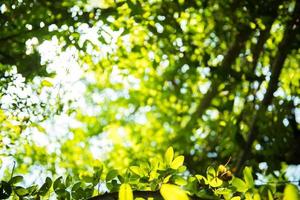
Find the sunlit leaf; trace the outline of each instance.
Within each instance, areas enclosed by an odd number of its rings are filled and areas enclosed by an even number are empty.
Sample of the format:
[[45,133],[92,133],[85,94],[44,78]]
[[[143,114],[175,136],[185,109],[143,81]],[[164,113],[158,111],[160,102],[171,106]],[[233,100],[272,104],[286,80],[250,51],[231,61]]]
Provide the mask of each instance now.
[[199,182],[199,183],[204,182],[204,184],[208,184],[208,182],[206,178],[207,177],[205,177],[201,175],[196,175],[196,177]]
[[208,178],[209,176],[212,177],[216,177],[217,176],[216,172],[214,168],[210,166],[210,167],[207,168],[207,173],[206,171]]
[[168,183],[170,178],[171,178],[172,175],[168,175],[168,176],[164,178],[163,183]]
[[178,176],[174,179],[176,180],[174,181],[176,185],[178,185],[183,186],[187,184],[187,180],[182,177]]
[[42,80],[41,85],[44,87],[52,87],[53,85],[50,81],[46,80]]
[[119,200],[133,200],[133,193],[130,185],[126,183],[125,183],[121,185],[119,191]]
[[170,167],[173,169],[177,169],[183,165],[184,161],[184,156],[179,156],[177,157],[171,162]]
[[261,200],[260,195],[258,193],[254,193],[253,198],[253,200]]
[[254,186],[254,183],[252,175],[252,169],[249,167],[245,167],[243,171],[243,173],[244,179],[246,183],[250,188]]
[[160,192],[164,199],[167,200],[189,200],[188,196],[184,190],[178,186],[170,184],[163,184],[161,187]]
[[212,187],[218,187],[222,185],[223,183],[223,181],[217,177],[212,177],[214,178],[209,178],[208,180],[208,184]]
[[143,172],[140,167],[136,166],[130,166],[129,169],[134,173],[138,175],[142,175],[143,173]]
[[284,195],[283,200],[296,200],[300,199],[299,194],[299,192],[296,186],[292,184],[287,184],[284,190]]
[[232,182],[232,185],[238,190],[236,191],[242,192],[246,192],[248,190],[248,186],[247,185],[242,179],[235,177]]
[[165,157],[166,163],[170,165],[173,160],[174,155],[174,151],[172,147],[169,147],[166,152],[165,155]]
[[269,200],[273,200],[274,199],[271,191],[269,189],[268,192],[268,198]]

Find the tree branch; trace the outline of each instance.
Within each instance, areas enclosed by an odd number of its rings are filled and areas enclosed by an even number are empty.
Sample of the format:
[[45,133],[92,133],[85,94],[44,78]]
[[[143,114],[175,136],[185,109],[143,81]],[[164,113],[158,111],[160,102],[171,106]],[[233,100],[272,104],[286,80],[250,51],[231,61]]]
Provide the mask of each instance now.
[[[163,198],[160,193],[159,191],[133,191],[133,194],[135,198],[142,198],[147,199],[149,198],[160,199],[162,200]],[[118,200],[118,192],[114,192],[110,193],[106,193],[89,198],[88,200]],[[202,198],[192,195],[194,196],[189,196],[189,199],[192,200],[211,200],[211,198]]]
[[[146,198],[144,199],[151,198],[162,199],[162,197],[159,191],[133,191],[134,197],[137,198]],[[87,200],[117,200],[118,198],[118,192],[114,192],[110,193],[106,193],[96,196],[90,198]]]
[[[252,73],[254,77],[256,77],[255,72],[258,64],[259,58],[264,49],[264,45],[268,38],[269,38],[270,34],[271,27],[275,19],[275,15],[270,22],[267,25],[265,29],[260,31],[260,34],[257,42],[251,49],[253,55],[252,68],[250,73]],[[238,116],[237,119],[236,124],[236,128],[235,137],[239,146],[244,148],[244,147],[246,143],[245,139],[242,137],[241,133],[240,124],[243,120],[243,118],[246,112],[245,107]],[[249,95],[255,93],[255,90],[254,88],[251,89],[250,85],[246,95],[245,96],[245,106],[249,101],[247,98]],[[255,89],[259,90],[260,86],[263,81],[263,77],[258,77],[260,78],[252,79],[259,82],[259,87]],[[249,84],[252,84],[251,83],[251,79],[250,79],[246,77],[247,80],[249,80]],[[253,103],[255,103],[255,99],[254,97]]]
[[[243,48],[245,44],[245,43],[250,36],[251,32],[248,27],[247,27],[240,31],[237,35],[235,39],[235,40],[229,49],[224,57],[224,58],[220,67],[220,71],[223,71],[223,73],[230,72],[232,64],[234,63],[239,54]],[[191,119],[187,125],[186,124],[185,130],[190,130],[193,126],[195,122],[199,118],[203,115],[206,109],[210,106],[211,102],[213,99],[218,93],[218,89],[222,81],[218,80],[215,80],[208,91],[201,100],[195,112],[191,115]]]
[[278,50],[274,59],[271,65],[271,72],[272,72],[266,93],[265,94],[263,100],[259,109],[253,117],[251,125],[249,130],[247,142],[243,150],[237,163],[237,173],[239,174],[244,165],[245,161],[247,160],[252,148],[253,143],[257,137],[256,132],[256,125],[258,118],[258,116],[266,111],[267,106],[271,104],[273,98],[273,94],[276,90],[278,86],[279,78],[282,69],[284,65],[284,62],[290,51],[292,46],[293,41],[296,36],[296,29],[299,29],[300,17],[298,13],[300,13],[300,2],[297,1],[291,20],[289,21],[285,30],[283,38],[278,47]]

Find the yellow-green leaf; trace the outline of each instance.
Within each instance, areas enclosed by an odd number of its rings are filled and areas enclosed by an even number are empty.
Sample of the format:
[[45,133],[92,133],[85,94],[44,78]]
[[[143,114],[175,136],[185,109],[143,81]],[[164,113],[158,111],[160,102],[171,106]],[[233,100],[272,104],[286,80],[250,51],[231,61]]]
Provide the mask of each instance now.
[[133,193],[130,185],[126,183],[125,183],[120,186],[119,195],[119,200],[133,200]]
[[169,182],[169,178],[170,179],[172,175],[168,175],[168,176],[164,178],[163,183],[165,183]]
[[128,168],[134,173],[138,175],[142,175],[143,173],[140,167],[136,166],[132,166]]
[[242,199],[238,196],[234,196],[236,197],[232,197],[231,200],[240,200]]
[[243,173],[244,179],[249,188],[254,187],[254,181],[252,175],[252,169],[249,167],[245,167],[245,170],[244,168]]
[[268,198],[269,200],[273,200],[274,199],[271,191],[269,189],[268,192]]
[[283,200],[296,200],[300,199],[297,187],[296,186],[292,184],[289,184],[285,187],[284,192],[284,196]]
[[201,183],[203,180],[204,184],[208,184],[208,181],[204,176],[200,175],[196,175],[196,177],[199,183]]
[[248,186],[247,185],[242,179],[235,177],[232,182],[232,186],[233,186],[238,190],[236,191],[241,192],[243,193],[247,191],[248,190]]
[[213,177],[213,178],[208,179],[208,184],[212,187],[218,187],[222,185],[223,183],[223,181],[217,177]]
[[253,199],[254,200],[261,200],[260,195],[257,193],[255,193]]
[[174,151],[172,147],[169,147],[166,152],[165,155],[165,159],[167,164],[171,164],[172,161],[174,156]]
[[178,185],[182,186],[187,185],[187,179],[186,181],[183,177],[177,176],[179,177],[176,177],[175,181],[174,181],[176,185]]
[[170,167],[173,169],[177,169],[183,165],[184,161],[184,156],[179,156],[177,157],[171,162]]
[[41,83],[42,86],[45,87],[52,87],[53,85],[50,81],[46,80],[43,80]]
[[160,192],[164,199],[167,200],[189,200],[187,193],[181,188],[178,186],[170,184],[163,184],[161,187]]

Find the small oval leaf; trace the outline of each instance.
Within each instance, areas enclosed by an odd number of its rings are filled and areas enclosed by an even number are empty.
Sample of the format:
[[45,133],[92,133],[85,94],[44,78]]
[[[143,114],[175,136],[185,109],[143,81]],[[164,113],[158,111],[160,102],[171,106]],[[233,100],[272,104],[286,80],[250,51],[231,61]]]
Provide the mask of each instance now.
[[172,147],[169,147],[166,152],[165,155],[165,159],[167,164],[170,165],[173,160],[174,155],[174,151]]
[[177,157],[171,162],[170,166],[171,168],[176,170],[177,169],[183,165],[184,161],[184,156],[179,156]]

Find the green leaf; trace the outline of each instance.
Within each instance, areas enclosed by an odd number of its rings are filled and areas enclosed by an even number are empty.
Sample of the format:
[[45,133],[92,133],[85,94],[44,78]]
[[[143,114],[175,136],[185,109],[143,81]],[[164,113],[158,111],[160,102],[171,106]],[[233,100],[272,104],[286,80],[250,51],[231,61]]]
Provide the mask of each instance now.
[[55,191],[56,195],[57,193],[58,199],[65,200],[70,200],[71,195],[70,194],[67,190],[63,189],[59,189]]
[[216,177],[217,175],[215,169],[212,167],[208,167],[206,173],[207,173],[207,177],[210,177],[208,176],[212,177]]
[[165,153],[165,159],[167,164],[170,165],[173,160],[174,155],[174,151],[172,147],[169,147]]
[[84,192],[84,196],[85,198],[83,199],[87,199],[90,198],[93,194],[94,189],[92,187],[90,188],[85,188]]
[[182,177],[181,176],[177,176],[175,179],[175,181],[174,181],[176,185],[182,186],[187,185],[187,180],[186,180]]
[[47,177],[44,184],[42,185],[38,192],[41,196],[45,196],[51,187],[52,186],[52,182],[51,178]]
[[219,179],[215,170],[213,167],[208,167],[207,172],[207,180],[208,184],[212,187],[218,187],[222,185],[223,183],[224,182],[220,179]]
[[187,193],[182,189],[178,186],[170,184],[163,184],[161,187],[160,192],[164,199],[167,200],[189,200]]
[[223,181],[217,177],[212,177],[214,178],[208,178],[208,184],[212,187],[218,187],[222,185],[223,183]]
[[179,173],[184,173],[182,172],[186,171],[187,167],[183,165],[181,166],[177,169],[178,174]]
[[247,191],[248,190],[248,186],[247,185],[242,179],[235,177],[232,182],[232,186],[233,186],[238,190],[236,191],[241,192],[243,193]]
[[65,184],[67,187],[71,185],[72,181],[72,177],[69,175],[68,174],[65,180]]
[[90,175],[82,175],[81,178],[83,181],[84,182],[89,183],[93,183],[94,181],[94,177]]
[[27,189],[23,188],[24,187],[17,186],[14,190],[17,195],[20,196],[24,196],[29,194],[27,193],[29,193]]
[[249,167],[245,167],[243,171],[243,173],[244,179],[249,188],[253,188],[254,186],[254,181],[252,175],[252,169]]
[[296,186],[292,184],[287,184],[284,190],[284,195],[283,200],[298,200],[300,199],[299,194],[299,192]]
[[168,183],[172,175],[168,175],[168,176],[164,178],[163,183]]
[[63,178],[61,177],[60,177],[56,179],[53,184],[53,188],[55,192],[56,194],[56,192],[61,190],[65,190],[66,187],[63,182]]
[[117,177],[120,182],[120,183],[124,183],[125,182],[125,178],[123,176],[119,175]]
[[170,166],[171,168],[176,170],[177,169],[183,165],[184,161],[184,156],[179,156],[177,157],[171,162]]
[[136,166],[132,166],[128,168],[134,173],[141,176],[142,174],[143,176],[143,172],[140,167]]
[[28,186],[30,187],[26,188],[29,193],[29,194],[33,195],[36,194],[38,187],[38,185],[31,185],[33,186]]
[[108,172],[106,176],[106,181],[109,181],[113,179],[118,175],[118,171],[116,170],[112,170]]
[[81,199],[85,199],[83,198],[84,196],[84,190],[81,188],[76,189],[78,190],[72,190],[71,193],[72,198],[77,200]]
[[126,183],[125,183],[120,186],[119,195],[119,200],[133,200],[133,193],[130,185]]
[[226,188],[219,188],[215,190],[215,194],[220,195],[228,195],[232,193],[232,191],[230,189]]
[[268,191],[268,200],[273,200],[274,199],[271,191],[269,189]]
[[253,200],[261,200],[260,195],[257,193],[255,193],[253,197]]
[[101,175],[103,171],[103,167],[102,165],[100,166],[94,167],[93,181],[93,185],[97,185],[99,183]]
[[14,176],[14,178],[13,176],[9,182],[11,185],[12,183],[12,185],[23,181],[23,176]]
[[201,175],[196,175],[196,177],[199,183],[203,183],[207,185],[208,183],[207,179],[205,179],[207,178]]
[[78,182],[73,185],[71,190],[74,191],[75,191],[81,187],[81,182]]

